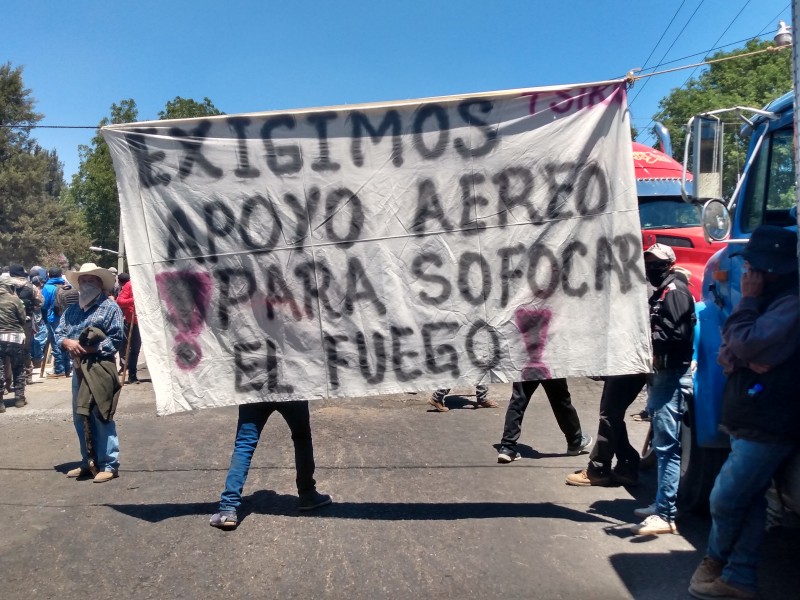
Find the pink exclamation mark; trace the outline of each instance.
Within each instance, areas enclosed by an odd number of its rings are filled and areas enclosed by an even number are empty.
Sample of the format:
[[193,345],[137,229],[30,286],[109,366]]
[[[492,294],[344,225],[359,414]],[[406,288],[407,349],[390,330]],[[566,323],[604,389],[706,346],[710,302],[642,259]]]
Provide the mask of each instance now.
[[515,311],[515,320],[523,338],[529,359],[522,371],[522,380],[535,381],[550,379],[550,373],[549,369],[542,359],[547,340],[547,334],[552,315],[552,311],[548,309],[535,310],[520,308]]
[[177,367],[185,371],[194,369],[199,363],[202,357],[202,350],[196,339],[205,327],[212,289],[212,279],[208,272],[190,272],[182,271],[160,273],[156,275],[157,286],[167,310],[167,319],[178,331],[174,338]]

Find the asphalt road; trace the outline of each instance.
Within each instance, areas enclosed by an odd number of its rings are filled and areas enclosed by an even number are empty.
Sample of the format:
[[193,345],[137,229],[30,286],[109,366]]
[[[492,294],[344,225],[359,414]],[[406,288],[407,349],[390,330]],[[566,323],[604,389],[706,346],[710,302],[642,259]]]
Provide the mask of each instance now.
[[[633,537],[629,532],[634,507],[650,504],[654,488],[653,474],[645,474],[639,488],[575,488],[564,485],[564,475],[585,465],[586,457],[570,457],[542,390],[537,391],[527,415],[521,440],[523,459],[509,465],[497,465],[494,445],[499,441],[510,385],[493,385],[490,392],[501,408],[473,410],[471,391],[448,399],[450,413],[430,412],[425,395],[404,395],[312,404],[318,488],[334,495],[334,504],[309,514],[296,511],[292,444],[285,423],[275,414],[266,427],[248,480],[239,529],[228,533],[208,527],[208,517],[216,508],[231,452],[236,420],[235,407],[156,418],[151,384],[125,387],[117,418],[121,442],[121,477],[103,485],[68,479],[62,474],[79,459],[71,417],[68,381],[51,379],[29,386],[29,407],[0,413],[0,510],[0,596],[4,600],[35,598],[393,598],[685,599],[689,577],[701,558],[708,531],[708,520],[690,516],[679,522],[680,535]],[[797,562],[800,539],[796,529],[776,528],[768,534],[762,570],[764,598],[796,598],[800,583]],[[601,384],[582,379],[569,382],[586,431],[594,436]],[[637,446],[644,439],[646,425],[630,421],[629,428]]]

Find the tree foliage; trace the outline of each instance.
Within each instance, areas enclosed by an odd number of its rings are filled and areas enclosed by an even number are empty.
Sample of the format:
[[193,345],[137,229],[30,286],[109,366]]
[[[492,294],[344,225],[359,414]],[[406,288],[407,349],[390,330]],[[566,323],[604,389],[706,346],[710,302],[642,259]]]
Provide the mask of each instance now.
[[223,114],[212,102],[208,97],[204,97],[202,104],[190,98],[188,99],[177,96],[172,100],[167,102],[165,109],[158,113],[160,119],[177,119],[219,115]]
[[28,266],[45,262],[47,257],[63,254],[71,260],[78,260],[86,251],[88,241],[84,233],[81,214],[68,204],[60,201],[59,197],[63,183],[63,169],[55,151],[43,149],[31,135],[31,130],[43,117],[35,112],[32,92],[24,86],[22,67],[13,68],[9,62],[0,66],[0,261],[5,264],[18,263]]
[[[664,123],[670,131],[673,139],[673,155],[679,162],[683,160],[686,123],[693,115],[719,108],[742,106],[761,108],[792,88],[791,49],[783,49],[779,51],[766,52],[752,56],[745,56],[712,64],[697,77],[690,79],[684,87],[674,89],[659,103],[659,111],[652,119]],[[739,134],[742,124],[732,113],[723,117],[726,123],[724,161],[727,168],[723,180],[724,193],[728,198],[732,193],[746,153],[747,143]],[[745,54],[773,46],[772,42],[752,40],[742,48],[729,52],[719,52],[709,58],[716,59]]]
[[[79,146],[80,160],[79,171],[73,176],[71,184],[65,194],[66,200],[73,205],[84,215],[87,233],[91,239],[92,244],[114,250],[118,250],[120,216],[119,201],[115,175],[109,149],[98,129],[89,146]],[[167,102],[164,110],[159,112],[160,119],[188,118],[222,114],[207,97],[201,102],[176,96],[173,100]],[[110,115],[101,120],[99,127],[107,125],[133,122],[138,119],[138,109],[134,99],[127,99],[111,105]],[[94,258],[101,266],[113,266],[118,258],[111,254],[104,253]]]
[[[71,184],[65,195],[66,201],[73,205],[84,215],[87,233],[93,245],[116,250],[119,243],[119,220],[120,216],[119,203],[115,174],[108,146],[98,129],[89,146],[83,145],[79,146],[80,164],[78,172],[73,175]],[[126,99],[111,105],[110,116],[101,120],[98,127],[136,121],[138,114],[136,102],[132,99]],[[116,262],[116,256],[104,253],[95,259],[102,266],[113,266]]]

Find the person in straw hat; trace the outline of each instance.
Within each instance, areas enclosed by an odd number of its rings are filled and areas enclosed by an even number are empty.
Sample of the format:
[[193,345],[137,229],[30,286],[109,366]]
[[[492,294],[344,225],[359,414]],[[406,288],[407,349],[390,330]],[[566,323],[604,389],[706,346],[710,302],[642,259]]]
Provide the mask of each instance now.
[[115,277],[113,273],[92,263],[84,263],[79,270],[66,272],[66,278],[79,292],[78,304],[69,305],[61,317],[55,333],[56,344],[71,356],[74,364],[72,385],[73,405],[73,420],[79,443],[81,455],[80,465],[66,474],[73,478],[92,476],[95,483],[107,482],[118,476],[119,462],[119,442],[113,415],[121,386],[117,377],[115,357],[123,342],[123,320],[120,308],[109,296],[115,284]]

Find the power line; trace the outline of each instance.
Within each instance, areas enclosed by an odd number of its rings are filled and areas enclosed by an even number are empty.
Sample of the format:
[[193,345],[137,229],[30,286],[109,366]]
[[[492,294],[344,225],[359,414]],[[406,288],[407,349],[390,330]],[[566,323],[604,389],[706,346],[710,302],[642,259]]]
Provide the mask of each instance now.
[[[660,60],[656,68],[662,66],[664,59],[674,46],[705,1],[706,0],[701,0],[700,2],[688,19]],[[648,82],[647,80],[636,93],[636,94],[629,104],[630,107],[635,101],[646,86]]]
[[655,45],[646,59],[643,64],[643,69],[648,68],[646,66],[655,51],[660,44],[669,29],[680,11],[685,3],[686,0],[683,0],[678,8],[673,15],[670,21],[665,28],[662,33]]
[[81,129],[99,129],[101,126],[89,126],[67,125],[37,125],[39,124],[30,125],[0,124],[0,128],[9,129]]

